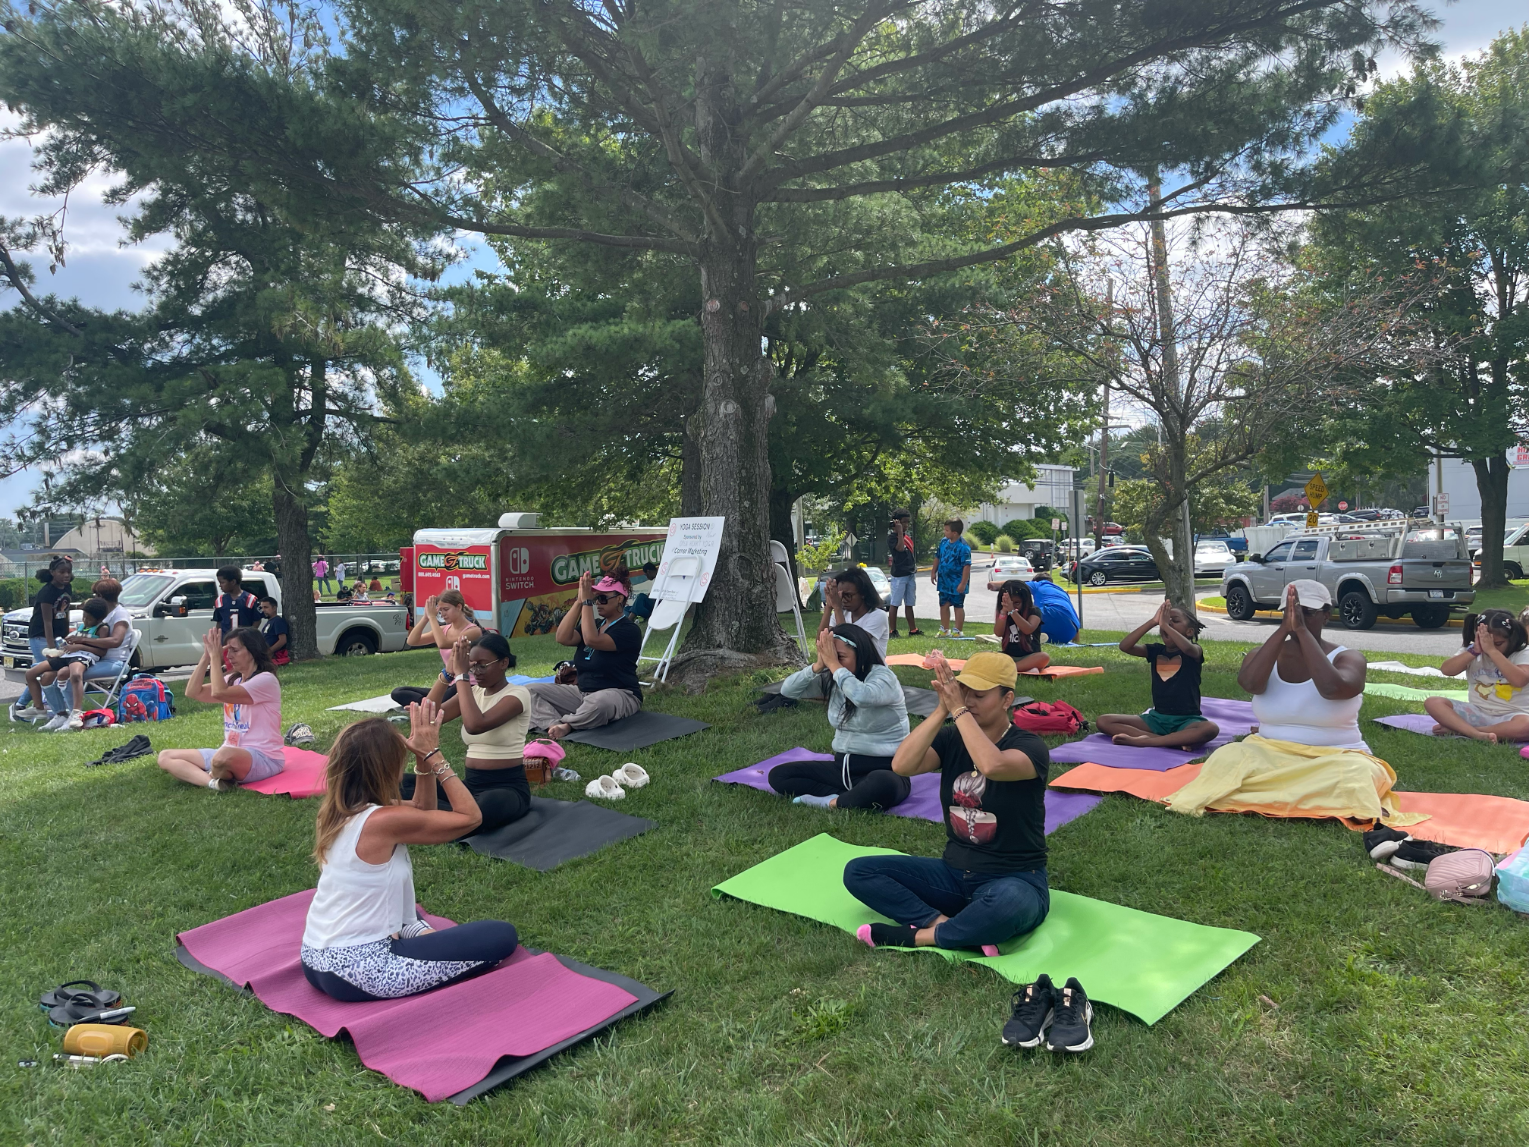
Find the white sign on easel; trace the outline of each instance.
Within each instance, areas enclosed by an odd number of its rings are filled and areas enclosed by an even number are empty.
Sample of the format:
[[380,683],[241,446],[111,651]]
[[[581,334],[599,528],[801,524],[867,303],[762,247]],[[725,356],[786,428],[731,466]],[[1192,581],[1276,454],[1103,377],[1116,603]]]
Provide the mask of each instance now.
[[672,518],[669,523],[662,560],[651,593],[655,601],[672,600],[695,602],[703,600],[714,573],[720,550],[725,519],[717,517]]

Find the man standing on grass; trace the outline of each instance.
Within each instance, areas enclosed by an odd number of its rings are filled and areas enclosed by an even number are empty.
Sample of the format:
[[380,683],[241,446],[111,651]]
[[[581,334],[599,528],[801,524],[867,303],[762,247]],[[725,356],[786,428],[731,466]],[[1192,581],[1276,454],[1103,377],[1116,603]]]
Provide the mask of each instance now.
[[916,627],[914,611],[916,599],[916,562],[914,546],[909,527],[911,516],[908,509],[896,509],[891,518],[891,531],[888,536],[889,568],[891,590],[888,603],[889,637],[900,637],[897,627],[897,612],[899,605],[905,608],[909,636],[917,636],[921,633]]

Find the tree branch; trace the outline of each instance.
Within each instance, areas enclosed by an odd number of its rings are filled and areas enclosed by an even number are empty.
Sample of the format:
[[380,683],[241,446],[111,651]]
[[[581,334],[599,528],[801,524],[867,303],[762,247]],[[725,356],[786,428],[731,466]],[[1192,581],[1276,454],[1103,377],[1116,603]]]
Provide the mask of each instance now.
[[17,291],[32,310],[45,321],[76,337],[82,337],[84,332],[41,303],[27,286],[25,279],[4,243],[0,243],[0,265],[3,269],[6,278]]

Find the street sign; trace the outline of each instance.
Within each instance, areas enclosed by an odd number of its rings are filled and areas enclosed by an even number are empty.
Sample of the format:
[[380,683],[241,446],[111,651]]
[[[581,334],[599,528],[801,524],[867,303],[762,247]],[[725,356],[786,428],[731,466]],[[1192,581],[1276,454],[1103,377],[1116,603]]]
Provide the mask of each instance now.
[[1436,515],[1440,515],[1448,513],[1450,506],[1450,496],[1446,491],[1433,495],[1433,510]]
[[1051,528],[1054,533],[1060,529],[1061,523],[1060,519],[1056,518],[1051,518]]
[[1520,442],[1507,450],[1507,461],[1510,468],[1515,469],[1529,467],[1529,444]]
[[1312,510],[1316,510],[1327,497],[1329,492],[1320,472],[1317,472],[1305,486],[1304,490],[1309,504]]
[[1318,514],[1314,512],[1308,512],[1306,516],[1306,528],[1314,528],[1318,526]]
[[1348,510],[1349,504],[1345,501],[1340,501],[1338,504],[1338,508],[1340,512]]

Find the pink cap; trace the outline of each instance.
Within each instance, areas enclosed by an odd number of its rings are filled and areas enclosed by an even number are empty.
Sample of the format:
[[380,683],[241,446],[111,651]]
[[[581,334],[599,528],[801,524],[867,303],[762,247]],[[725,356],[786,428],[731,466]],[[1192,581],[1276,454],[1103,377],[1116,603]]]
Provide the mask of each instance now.
[[624,596],[628,596],[628,588],[622,583],[607,575],[603,577],[593,588],[595,592],[608,593],[618,593]]

